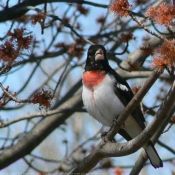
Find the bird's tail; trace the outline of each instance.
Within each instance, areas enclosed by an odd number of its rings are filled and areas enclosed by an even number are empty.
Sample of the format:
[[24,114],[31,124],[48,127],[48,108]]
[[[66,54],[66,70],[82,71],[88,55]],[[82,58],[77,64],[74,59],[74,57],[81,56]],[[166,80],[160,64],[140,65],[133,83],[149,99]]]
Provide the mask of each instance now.
[[154,146],[150,140],[146,145],[143,146],[146,152],[151,163],[154,168],[156,168],[163,167],[163,163],[158,154],[155,148],[154,147]]

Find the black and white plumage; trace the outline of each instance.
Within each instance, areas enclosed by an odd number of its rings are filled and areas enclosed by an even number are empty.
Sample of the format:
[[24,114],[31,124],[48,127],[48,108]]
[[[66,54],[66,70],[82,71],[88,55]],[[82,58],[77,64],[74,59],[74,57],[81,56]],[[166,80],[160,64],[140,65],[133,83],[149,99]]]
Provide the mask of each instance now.
[[[105,126],[111,127],[115,118],[119,116],[126,106],[134,96],[132,91],[127,82],[118,74],[111,68],[109,64],[106,56],[106,52],[105,48],[101,45],[93,45],[89,47],[85,68],[82,79],[83,83],[83,87],[82,98],[85,106],[89,114]],[[139,106],[138,106],[126,120],[123,126],[119,131],[119,134],[123,136],[126,140],[130,140],[134,138],[142,132],[145,127],[145,120]],[[148,156],[150,161],[154,168],[162,167],[163,164],[151,141],[150,141],[143,146]]]

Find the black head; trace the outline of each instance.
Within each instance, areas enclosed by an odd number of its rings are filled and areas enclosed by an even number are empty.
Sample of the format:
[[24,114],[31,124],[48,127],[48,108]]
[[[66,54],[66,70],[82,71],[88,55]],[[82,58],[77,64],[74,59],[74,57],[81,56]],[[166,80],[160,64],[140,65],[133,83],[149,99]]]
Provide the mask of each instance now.
[[96,70],[103,70],[107,71],[109,68],[110,67],[107,59],[106,53],[106,49],[101,45],[93,45],[89,47],[87,57],[85,68],[85,71]]

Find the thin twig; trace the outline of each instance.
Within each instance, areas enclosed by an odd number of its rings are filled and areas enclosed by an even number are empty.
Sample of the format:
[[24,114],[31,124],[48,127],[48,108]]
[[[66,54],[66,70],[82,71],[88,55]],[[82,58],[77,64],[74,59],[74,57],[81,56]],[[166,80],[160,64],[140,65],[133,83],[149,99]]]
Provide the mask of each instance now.
[[53,110],[42,112],[32,114],[24,115],[26,116],[21,116],[5,122],[1,121],[0,124],[0,128],[6,127],[17,122],[30,119],[38,117],[47,117],[55,114],[64,113],[72,111],[77,112],[86,112],[86,110],[81,108],[64,108],[66,109],[58,110],[60,109]]
[[30,101],[28,100],[22,100],[18,99],[15,97],[16,93],[14,94],[9,93],[11,92],[7,92],[9,91],[5,89],[1,83],[0,82],[0,86],[3,91],[9,98],[18,103],[25,103]]
[[[86,42],[92,45],[93,45],[95,44],[91,41],[85,38],[81,35],[67,22],[57,16],[50,14],[46,13],[47,16],[53,19],[52,20],[50,23],[52,23],[57,20],[63,23],[65,27],[67,27],[77,36]],[[24,8],[26,9],[35,10],[37,12],[41,13],[43,12],[39,9],[35,7],[31,6],[28,6]],[[48,26],[49,25],[45,26],[48,27]]]
[[169,146],[162,142],[163,141],[158,140],[157,143],[161,146],[165,148],[165,149],[169,151],[175,155],[175,150],[173,149]]
[[160,35],[149,29],[140,22],[132,13],[131,11],[129,15],[130,15],[130,16],[139,26],[152,35],[156,36],[157,37],[162,40],[165,40],[165,38]]

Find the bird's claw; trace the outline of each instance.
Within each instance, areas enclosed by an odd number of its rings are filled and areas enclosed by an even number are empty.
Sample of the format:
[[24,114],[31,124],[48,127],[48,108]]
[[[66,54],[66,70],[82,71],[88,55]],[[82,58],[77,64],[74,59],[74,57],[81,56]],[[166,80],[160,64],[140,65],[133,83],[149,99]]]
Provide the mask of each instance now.
[[116,125],[117,124],[117,120],[116,117],[113,121],[113,124]]
[[[105,132],[101,134],[101,137],[104,142],[105,142],[109,141],[107,137],[106,137],[108,132]],[[110,141],[113,143],[116,143],[116,140],[114,138]]]
[[108,139],[106,139],[107,133],[108,132],[103,132],[101,135],[102,140],[105,142],[107,142]]

